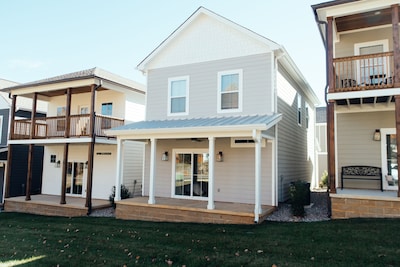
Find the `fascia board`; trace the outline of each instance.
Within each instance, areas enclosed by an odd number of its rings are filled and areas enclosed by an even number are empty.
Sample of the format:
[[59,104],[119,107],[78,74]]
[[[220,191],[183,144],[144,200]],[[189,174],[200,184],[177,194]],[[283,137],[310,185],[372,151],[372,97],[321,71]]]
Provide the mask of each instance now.
[[52,83],[39,85],[35,86],[35,85],[19,88],[14,89],[14,91],[11,87],[10,90],[3,90],[9,92],[13,95],[28,95],[37,92],[37,93],[51,91],[70,88],[77,87],[89,86],[95,83],[97,79],[93,78],[88,78],[88,79],[69,81],[58,83]]

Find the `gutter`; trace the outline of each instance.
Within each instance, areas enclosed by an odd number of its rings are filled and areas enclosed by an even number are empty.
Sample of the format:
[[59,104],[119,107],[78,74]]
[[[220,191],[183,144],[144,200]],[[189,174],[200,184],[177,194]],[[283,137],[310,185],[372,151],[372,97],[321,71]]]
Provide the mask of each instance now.
[[[89,216],[92,212],[92,192],[90,192],[90,199],[88,199],[88,208],[87,215]],[[95,128],[93,123],[93,128],[92,126],[93,131],[91,134],[92,137],[91,138],[90,146],[92,146],[92,150],[94,153],[95,138],[94,130]],[[87,159],[92,161],[91,166],[92,170],[91,173],[92,177],[90,179],[92,184],[93,182],[93,168],[94,154],[93,152],[91,158],[92,159]],[[101,79],[99,79],[99,84],[96,85],[94,89],[95,92],[102,86],[103,82],[103,80]],[[93,190],[93,189],[91,185],[91,190]],[[95,116],[95,114],[92,115]],[[95,123],[95,120],[94,121]]]
[[[325,49],[325,53],[326,67],[325,66],[326,72],[326,83],[324,91],[325,92],[324,97],[326,105],[326,107],[328,106],[328,102],[327,97],[329,87],[329,83],[328,62],[328,48],[327,46],[328,42],[328,38],[327,34],[328,30],[328,22],[319,20],[318,15],[316,11],[316,8],[313,7],[315,20],[318,25],[318,26],[323,25],[325,26],[325,39],[321,30],[321,27],[318,27],[324,44]],[[328,179],[327,190],[328,196],[327,201],[328,211],[328,215],[330,218],[332,213],[331,208],[331,204],[329,191],[330,185],[330,179]],[[326,112],[327,120],[328,122],[328,112]]]

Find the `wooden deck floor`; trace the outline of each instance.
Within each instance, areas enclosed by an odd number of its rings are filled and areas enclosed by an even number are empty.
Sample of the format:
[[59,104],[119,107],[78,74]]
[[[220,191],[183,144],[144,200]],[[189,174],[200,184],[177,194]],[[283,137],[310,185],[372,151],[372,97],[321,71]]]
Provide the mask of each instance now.
[[[215,209],[211,210],[207,209],[207,202],[203,201],[186,199],[166,198],[156,197],[156,204],[148,204],[148,197],[137,197],[118,201],[116,207],[116,218],[153,221],[188,222],[215,223],[248,224],[254,224],[254,204],[222,202],[215,202]],[[259,223],[275,210],[275,207],[271,206],[263,205]]]
[[[4,204],[4,210],[10,212],[23,212],[42,215],[61,216],[69,217],[82,216],[86,216],[89,208],[85,207],[86,199],[79,197],[66,197],[66,204],[60,204],[60,196],[52,195],[45,195],[41,194],[39,195],[31,195],[31,201],[25,201],[25,196],[6,198]],[[92,199],[92,210],[103,208],[112,206],[108,200],[107,200]]]

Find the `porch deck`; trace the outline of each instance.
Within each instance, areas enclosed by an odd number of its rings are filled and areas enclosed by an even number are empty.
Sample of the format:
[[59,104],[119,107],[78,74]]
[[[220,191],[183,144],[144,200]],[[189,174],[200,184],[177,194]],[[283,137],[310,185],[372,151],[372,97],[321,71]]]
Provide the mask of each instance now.
[[[167,198],[156,197],[156,204],[148,204],[148,197],[139,197],[121,200],[116,202],[116,210],[115,212],[116,218],[120,219],[154,221],[183,222],[208,223],[235,224],[254,224],[254,204],[222,202],[215,202],[215,209],[211,210],[207,209],[207,201],[183,199]],[[258,224],[265,220],[265,218],[276,209],[272,206],[262,205],[262,214],[261,212]]]
[[364,190],[354,189],[337,189],[336,194],[330,193],[331,203],[332,219],[359,218],[363,217],[366,218],[400,218],[400,199],[397,195],[397,191]]
[[[35,214],[41,215],[73,217],[86,216],[89,208],[85,207],[86,199],[78,197],[66,197],[66,204],[60,204],[60,196],[52,195],[45,195],[42,194],[38,195],[31,195],[31,201],[25,201],[25,196],[6,198],[4,204],[4,210],[7,212],[19,212]],[[92,210],[103,208],[112,206],[108,200],[92,199]]]

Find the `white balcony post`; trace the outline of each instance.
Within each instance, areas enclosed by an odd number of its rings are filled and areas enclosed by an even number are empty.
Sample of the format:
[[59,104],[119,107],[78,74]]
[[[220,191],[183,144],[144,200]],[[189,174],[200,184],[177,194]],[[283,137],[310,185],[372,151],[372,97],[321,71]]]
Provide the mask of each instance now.
[[259,219],[259,214],[262,212],[261,207],[261,138],[260,133],[256,133],[256,131],[253,131],[253,138],[255,142],[255,207],[254,211],[255,217],[255,222],[258,223]]
[[215,137],[210,137],[208,138],[209,142],[209,174],[208,193],[208,202],[207,209],[211,210],[215,209],[214,196],[214,176],[215,156]]
[[152,137],[150,141],[151,143],[150,162],[150,172],[149,191],[149,195],[148,204],[155,204],[154,186],[155,182],[156,169],[156,145],[157,139],[153,138]]
[[115,190],[115,194],[114,201],[118,201],[121,200],[121,190],[120,190],[122,182],[123,164],[123,156],[124,146],[123,148],[124,143],[123,140],[118,138],[117,143],[117,160],[116,173]]

